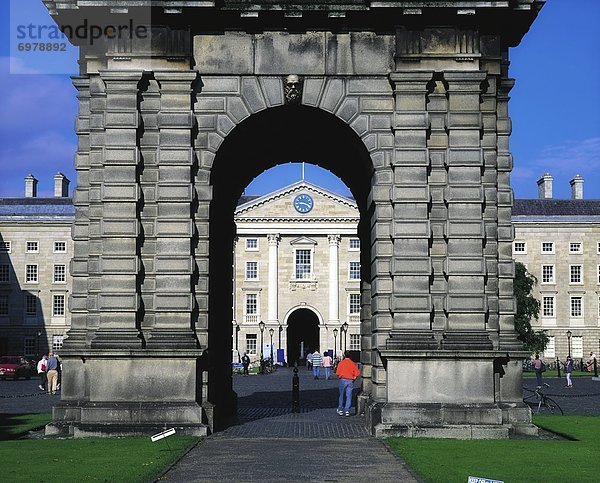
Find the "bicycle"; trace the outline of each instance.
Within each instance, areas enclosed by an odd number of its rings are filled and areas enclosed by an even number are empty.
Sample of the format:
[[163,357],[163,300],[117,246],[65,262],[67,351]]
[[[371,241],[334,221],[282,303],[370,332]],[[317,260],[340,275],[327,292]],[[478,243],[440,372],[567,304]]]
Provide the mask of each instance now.
[[549,388],[549,384],[545,383],[544,382],[543,386],[539,386],[533,391],[523,388],[533,393],[522,400],[531,407],[535,407],[537,404],[537,409],[536,414],[540,414],[540,411],[543,409],[550,411],[550,413],[563,415],[564,414],[562,409],[555,400],[545,394],[543,391],[545,388]]

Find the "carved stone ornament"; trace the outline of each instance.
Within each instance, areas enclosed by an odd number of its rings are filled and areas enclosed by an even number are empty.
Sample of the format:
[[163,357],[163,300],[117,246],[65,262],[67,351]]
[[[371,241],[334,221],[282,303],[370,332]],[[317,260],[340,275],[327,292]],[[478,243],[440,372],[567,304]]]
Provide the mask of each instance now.
[[291,104],[299,104],[302,99],[302,91],[303,83],[300,77],[292,74],[287,76],[285,80],[284,87],[284,91],[285,95],[286,103]]

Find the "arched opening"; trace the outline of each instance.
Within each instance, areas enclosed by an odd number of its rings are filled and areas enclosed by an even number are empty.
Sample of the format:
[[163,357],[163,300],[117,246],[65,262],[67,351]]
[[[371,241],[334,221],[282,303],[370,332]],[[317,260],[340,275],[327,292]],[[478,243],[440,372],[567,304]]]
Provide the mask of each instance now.
[[231,362],[232,342],[233,243],[236,233],[233,215],[240,197],[249,183],[262,172],[274,166],[291,161],[305,161],[331,171],[349,188],[359,208],[360,216],[358,234],[363,248],[360,253],[362,280],[370,280],[370,215],[367,204],[367,199],[371,189],[373,166],[367,149],[357,134],[342,120],[322,110],[305,106],[283,106],[265,110],[246,119],[233,129],[220,146],[212,166],[210,180],[213,191],[210,207],[209,262],[209,308],[208,327],[209,365],[208,400],[226,412],[234,408],[235,396],[232,390]]
[[287,344],[288,364],[293,365],[296,361],[300,365],[305,359],[307,354],[312,352],[320,348],[319,327],[319,321],[317,315],[311,310],[305,308],[301,308],[293,311],[288,318],[287,323]]

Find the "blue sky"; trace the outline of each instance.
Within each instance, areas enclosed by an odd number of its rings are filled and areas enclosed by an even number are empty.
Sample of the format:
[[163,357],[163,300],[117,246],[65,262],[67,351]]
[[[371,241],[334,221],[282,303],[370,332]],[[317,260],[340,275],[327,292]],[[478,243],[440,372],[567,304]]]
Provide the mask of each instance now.
[[[569,181],[576,173],[584,176],[584,197],[600,199],[600,43],[600,0],[549,0],[519,47],[511,50],[510,74],[517,82],[511,93],[510,112],[513,124],[511,147],[515,163],[511,184],[518,198],[537,198],[536,180],[546,171],[554,175],[554,197],[567,199],[570,195]],[[76,93],[67,74],[38,74],[39,71],[77,73],[76,52],[68,52],[61,57],[37,55],[32,63],[13,58],[12,71],[30,72],[26,74],[11,74],[10,41],[15,35],[15,10],[11,23],[9,12],[10,0],[0,0],[0,173],[0,196],[22,196],[23,178],[31,171],[39,180],[39,196],[51,196],[54,173],[61,170],[75,183],[73,157],[77,142],[73,127],[77,110]],[[247,187],[247,194],[261,194],[301,179],[299,164],[285,164],[264,173]],[[343,194],[349,193],[338,179],[322,169],[306,165],[306,179]],[[17,14],[31,16],[37,22],[52,25],[40,0],[12,0],[19,8]]]

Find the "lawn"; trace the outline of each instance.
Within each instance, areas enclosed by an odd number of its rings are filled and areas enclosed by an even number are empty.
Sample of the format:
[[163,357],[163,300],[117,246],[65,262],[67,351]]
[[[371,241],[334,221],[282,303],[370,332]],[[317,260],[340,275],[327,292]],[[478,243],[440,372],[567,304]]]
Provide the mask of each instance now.
[[466,482],[469,475],[504,481],[508,483],[540,481],[549,482],[598,482],[600,473],[600,418],[580,416],[538,416],[534,418],[535,424],[546,429],[573,437],[577,441],[563,440],[539,440],[525,439],[503,440],[465,440],[388,438],[386,442],[427,482]]
[[[138,482],[153,481],[164,469],[197,441],[195,437],[174,436],[167,439],[152,443],[149,437],[60,439],[54,438],[42,440],[34,439],[10,440],[0,441],[0,479],[4,481],[17,482],[39,482],[54,481],[71,482],[94,481],[115,481]],[[50,414],[39,415],[2,415],[0,426],[4,439],[13,437],[30,429],[43,426],[50,418]]]

